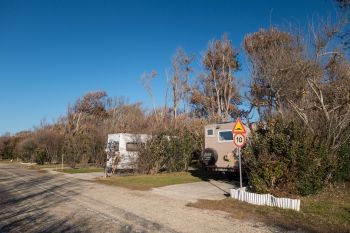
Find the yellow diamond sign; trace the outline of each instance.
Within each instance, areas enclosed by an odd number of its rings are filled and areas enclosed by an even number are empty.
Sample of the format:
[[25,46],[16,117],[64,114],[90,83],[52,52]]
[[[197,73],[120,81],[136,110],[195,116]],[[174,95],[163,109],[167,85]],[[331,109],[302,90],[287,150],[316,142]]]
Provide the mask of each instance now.
[[233,130],[232,130],[234,134],[240,133],[240,134],[244,133],[242,134],[246,133],[246,131],[244,127],[240,118],[237,118],[237,119],[234,124]]

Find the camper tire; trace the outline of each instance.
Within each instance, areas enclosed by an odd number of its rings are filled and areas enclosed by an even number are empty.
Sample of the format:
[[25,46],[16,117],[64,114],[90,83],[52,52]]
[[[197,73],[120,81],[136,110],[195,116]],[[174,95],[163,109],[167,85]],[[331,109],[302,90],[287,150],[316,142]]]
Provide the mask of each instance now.
[[206,148],[203,153],[202,156],[202,163],[206,166],[210,166],[215,165],[215,164],[218,159],[218,155],[216,151],[214,149],[210,148]]

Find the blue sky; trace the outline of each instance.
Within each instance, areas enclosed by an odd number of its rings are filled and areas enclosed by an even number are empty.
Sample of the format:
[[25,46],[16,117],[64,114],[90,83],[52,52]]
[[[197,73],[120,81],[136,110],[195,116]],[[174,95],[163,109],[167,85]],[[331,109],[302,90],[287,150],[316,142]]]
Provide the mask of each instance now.
[[[133,1],[49,0],[35,1],[1,0],[0,5],[0,134],[7,132],[15,133],[21,130],[30,129],[44,119],[50,122],[65,114],[67,106],[88,91],[105,90],[111,96],[124,96],[129,98],[130,102],[142,101],[146,107],[151,105],[149,97],[139,81],[142,72],[156,70],[160,73],[154,82],[155,95],[158,104],[163,104],[165,89],[165,69],[170,66],[170,60],[177,47],[182,46],[186,52],[197,54],[197,71],[199,73],[200,57],[210,39],[221,37],[223,33],[227,32],[235,47],[239,49],[245,35],[270,25],[285,26],[290,22],[297,26],[304,27],[309,19],[334,13],[335,7],[332,0],[257,1],[225,1],[221,0],[203,1],[196,0],[178,1]],[[241,78],[245,78],[244,59],[241,55],[242,71],[237,75]]]

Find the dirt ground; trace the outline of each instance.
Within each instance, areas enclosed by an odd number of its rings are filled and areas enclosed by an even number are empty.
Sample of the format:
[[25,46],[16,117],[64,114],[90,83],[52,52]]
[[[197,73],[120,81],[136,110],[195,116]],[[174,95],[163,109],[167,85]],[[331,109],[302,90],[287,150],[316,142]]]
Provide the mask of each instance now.
[[164,192],[155,190],[147,191],[136,191],[123,188],[104,185],[89,181],[74,178],[65,174],[56,174],[12,167],[8,164],[0,164],[0,232],[137,232],[242,232],[246,233],[253,232],[278,232],[277,228],[267,226],[261,223],[238,220],[231,217],[226,213],[220,211],[204,210],[186,206],[189,202],[188,198],[178,198],[180,192],[196,192],[199,187],[193,186],[193,190],[188,186],[177,189],[176,194],[167,195],[175,190],[167,188]]

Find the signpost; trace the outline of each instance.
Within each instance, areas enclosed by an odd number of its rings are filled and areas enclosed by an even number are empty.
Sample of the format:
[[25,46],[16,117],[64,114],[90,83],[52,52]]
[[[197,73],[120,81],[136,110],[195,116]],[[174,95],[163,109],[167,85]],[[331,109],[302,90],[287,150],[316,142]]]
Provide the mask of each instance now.
[[237,118],[232,131],[234,136],[234,141],[233,139],[234,144],[237,148],[237,151],[239,159],[239,164],[240,182],[240,188],[242,188],[242,177],[241,158],[241,148],[245,145],[246,141],[246,139],[245,135],[246,131],[242,123],[240,118]]

